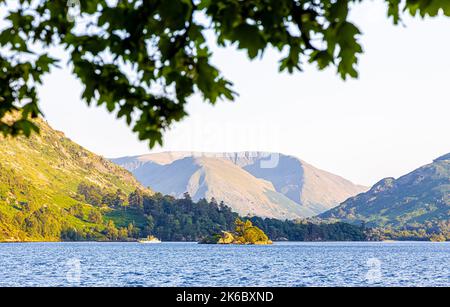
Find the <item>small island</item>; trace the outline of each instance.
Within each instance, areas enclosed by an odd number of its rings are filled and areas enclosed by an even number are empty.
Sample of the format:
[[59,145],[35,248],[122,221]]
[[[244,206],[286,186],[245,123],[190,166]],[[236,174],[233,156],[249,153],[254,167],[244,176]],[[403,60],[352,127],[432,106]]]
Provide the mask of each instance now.
[[235,222],[235,228],[234,232],[226,231],[222,231],[222,233],[206,237],[199,242],[201,244],[238,244],[249,245],[247,244],[263,245],[272,244],[272,242],[264,232],[259,228],[253,225],[250,220],[243,221],[237,218]]

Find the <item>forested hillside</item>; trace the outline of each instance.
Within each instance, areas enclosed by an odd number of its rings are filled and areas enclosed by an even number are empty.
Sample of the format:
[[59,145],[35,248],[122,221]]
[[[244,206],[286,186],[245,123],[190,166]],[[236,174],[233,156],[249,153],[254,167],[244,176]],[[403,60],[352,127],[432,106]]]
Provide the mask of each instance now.
[[[234,221],[239,216],[222,202],[202,199],[194,202],[188,194],[179,199],[154,193],[137,182],[129,172],[105,159],[90,152],[70,140],[62,133],[54,130],[40,118],[36,123],[40,129],[40,135],[34,135],[30,138],[18,137],[13,139],[0,137],[0,241],[48,241],[71,240],[132,240],[152,234],[166,241],[196,241],[211,234],[232,229]],[[309,240],[362,239],[358,227],[338,224],[334,226],[326,225],[309,225],[271,220],[267,220],[262,224],[263,219],[253,218],[275,239]],[[345,235],[338,231],[336,237],[332,233],[337,229],[341,229]],[[355,231],[346,231],[349,227]]]
[[[80,233],[90,233],[99,237],[106,227],[104,221],[100,221],[97,217],[110,211],[109,203],[114,199],[116,205],[128,203],[127,195],[137,189],[145,193],[153,193],[135,180],[129,172],[105,159],[86,150],[69,139],[61,132],[55,131],[43,120],[39,119],[35,121],[40,129],[40,135],[35,134],[31,137],[4,138],[0,136],[0,240],[7,241],[25,240],[30,241],[40,240],[52,241],[60,239],[60,234],[70,229]],[[85,189],[91,189],[93,193],[86,194]]]
[[350,198],[337,207],[330,210],[320,215],[321,218],[359,224],[364,221],[368,226],[379,228],[375,234],[378,237],[390,239],[437,240],[450,240],[450,153],[437,158],[431,163],[423,166],[397,179],[393,178],[385,178],[374,185],[369,191]]

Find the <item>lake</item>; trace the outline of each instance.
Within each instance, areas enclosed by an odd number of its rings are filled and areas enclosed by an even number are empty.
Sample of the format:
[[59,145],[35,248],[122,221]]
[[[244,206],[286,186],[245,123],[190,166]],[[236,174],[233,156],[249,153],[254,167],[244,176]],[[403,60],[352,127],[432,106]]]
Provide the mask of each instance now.
[[193,243],[166,243],[158,244],[81,242],[83,243],[10,243],[0,244],[0,286],[296,286],[450,286],[450,243],[412,242],[328,242],[324,243],[300,242],[276,243],[270,246],[201,245]]

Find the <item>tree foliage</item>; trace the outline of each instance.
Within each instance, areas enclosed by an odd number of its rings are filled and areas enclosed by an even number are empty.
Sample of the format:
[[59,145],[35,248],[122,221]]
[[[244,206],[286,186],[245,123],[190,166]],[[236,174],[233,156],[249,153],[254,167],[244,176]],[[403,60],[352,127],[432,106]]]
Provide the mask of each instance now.
[[368,240],[391,240],[436,241],[450,241],[450,219],[437,220],[432,221],[426,221],[421,224],[418,223],[406,225],[399,227],[394,227],[390,226],[370,228],[367,232]]
[[233,239],[245,243],[267,242],[269,239],[276,240],[321,241],[335,240],[339,241],[366,240],[363,228],[343,223],[326,224],[307,222],[298,223],[291,221],[285,221],[255,217],[243,219],[222,202],[218,204],[214,199],[208,202],[204,198],[196,202],[189,198],[177,199],[173,197],[157,193],[151,196],[144,195],[144,208],[143,213],[147,218],[147,225],[141,225],[141,236],[152,234],[165,241],[195,241],[204,240],[216,243],[221,238],[214,235],[224,232],[231,232]]
[[143,203],[144,199],[143,198],[143,192],[138,189],[137,188],[134,192],[130,193],[128,197],[128,201],[129,205],[140,209],[143,209]]
[[87,184],[83,182],[77,186],[77,192],[82,198],[82,200],[86,202],[95,206],[100,206],[102,203],[104,196],[102,191],[98,186],[94,185]]
[[[307,222],[282,221],[274,219],[265,219],[257,217],[247,218],[242,218],[223,202],[218,203],[214,199],[210,201],[203,199],[196,202],[189,197],[180,199],[158,193],[151,195],[135,190],[128,195],[128,199],[136,199],[136,194],[140,194],[140,201],[118,206],[115,202],[102,204],[101,207],[87,203],[83,204],[77,203],[64,210],[55,206],[47,206],[37,207],[29,203],[20,203],[20,210],[12,218],[0,212],[0,242],[3,238],[2,231],[7,229],[9,233],[17,233],[17,237],[30,238],[34,240],[54,240],[75,241],[84,240],[107,241],[127,241],[150,235],[154,235],[164,241],[199,241],[224,232],[231,232],[233,240],[245,244],[266,242],[270,240],[323,241],[332,240],[366,240],[364,232],[360,227],[343,223],[326,224]],[[82,192],[94,191],[96,196],[98,191],[91,188],[86,184],[82,184]],[[68,219],[79,219],[76,223],[67,223]],[[218,237],[213,241],[217,244]]]
[[[234,45],[246,51],[250,59],[258,57],[270,46],[281,51],[280,70],[301,71],[305,62],[314,63],[320,70],[333,65],[341,77],[357,77],[356,65],[362,49],[358,42],[359,28],[349,20],[349,11],[359,0],[175,0],[171,1],[155,0],[95,0],[83,1],[51,0],[0,0],[0,8],[6,12],[4,19],[5,26],[0,30],[0,132],[6,135],[29,134],[39,129],[30,119],[40,114],[36,86],[42,82],[42,77],[58,64],[60,60],[51,52],[53,46],[62,46],[67,51],[72,72],[84,85],[82,97],[89,104],[105,105],[108,110],[125,119],[142,140],[148,140],[151,147],[162,142],[162,132],[186,115],[185,105],[188,98],[196,91],[202,94],[205,101],[214,104],[220,99],[234,100],[235,94],[231,84],[211,62],[211,47],[204,37],[207,31],[212,32],[219,46]],[[385,0],[388,14],[396,25],[405,11],[412,15],[435,16],[441,11],[450,16],[450,2],[446,0]],[[22,115],[16,119],[8,119],[4,116],[12,111],[17,111]]]
[[270,239],[275,240],[304,241],[363,241],[367,240],[366,232],[367,230],[363,227],[340,222],[328,223],[321,221],[313,221],[299,220],[295,221],[291,220],[282,221],[268,218],[264,219],[259,217],[253,217],[249,220],[256,226],[263,230],[267,234]]
[[89,223],[90,222],[96,224],[102,224],[103,222],[103,218],[102,214],[99,210],[95,209],[91,210],[88,216]]

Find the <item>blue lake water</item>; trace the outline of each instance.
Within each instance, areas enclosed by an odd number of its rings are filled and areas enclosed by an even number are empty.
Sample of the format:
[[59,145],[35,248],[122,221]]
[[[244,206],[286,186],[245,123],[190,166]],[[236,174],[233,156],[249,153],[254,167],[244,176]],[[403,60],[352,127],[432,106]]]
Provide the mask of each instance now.
[[377,242],[341,242],[313,243],[299,242],[279,243],[269,246],[200,245],[193,243],[173,243],[151,244],[127,243],[22,243],[0,244],[0,286],[450,286],[450,243],[412,242],[387,243]]

